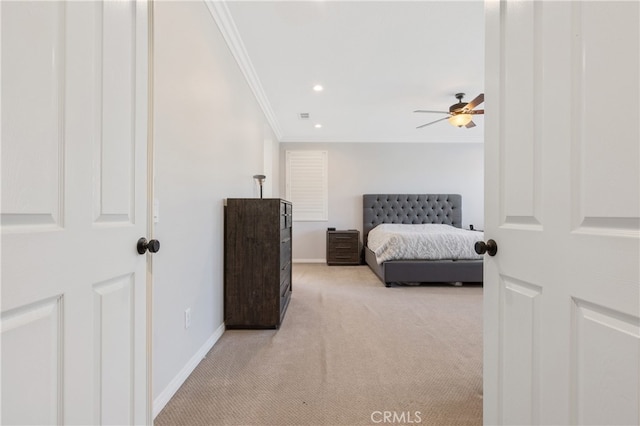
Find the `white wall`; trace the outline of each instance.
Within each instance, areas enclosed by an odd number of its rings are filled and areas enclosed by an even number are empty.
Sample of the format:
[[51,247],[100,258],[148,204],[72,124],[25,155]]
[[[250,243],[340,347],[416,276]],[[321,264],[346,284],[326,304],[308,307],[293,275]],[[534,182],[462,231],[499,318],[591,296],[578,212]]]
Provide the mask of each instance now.
[[324,261],[326,257],[326,227],[362,230],[362,195],[366,193],[457,193],[462,195],[463,206],[463,226],[473,225],[482,230],[484,219],[483,195],[484,191],[483,179],[484,145],[463,143],[449,144],[371,143],[330,143],[326,144],[292,143],[280,143],[280,158],[281,194],[285,193],[284,154],[286,150],[328,150],[329,196],[329,220],[325,222],[293,222],[293,261]]
[[[223,317],[223,199],[231,197],[256,197],[257,191],[252,176],[264,172],[265,160],[273,159],[271,166],[274,176],[267,176],[276,193],[279,186],[278,144],[204,2],[164,2],[155,2],[154,97],[155,194],[160,206],[160,222],[155,225],[155,237],[161,241],[161,251],[153,256],[153,385],[154,413],[161,409],[222,331]],[[184,328],[184,311],[191,308],[191,325],[189,329]]]

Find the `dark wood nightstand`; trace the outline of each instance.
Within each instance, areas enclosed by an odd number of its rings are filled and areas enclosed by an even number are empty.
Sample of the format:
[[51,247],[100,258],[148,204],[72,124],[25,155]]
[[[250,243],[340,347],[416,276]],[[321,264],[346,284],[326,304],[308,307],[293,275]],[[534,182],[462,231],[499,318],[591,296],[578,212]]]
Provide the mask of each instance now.
[[327,230],[326,253],[327,265],[360,265],[360,254],[361,248],[358,230]]

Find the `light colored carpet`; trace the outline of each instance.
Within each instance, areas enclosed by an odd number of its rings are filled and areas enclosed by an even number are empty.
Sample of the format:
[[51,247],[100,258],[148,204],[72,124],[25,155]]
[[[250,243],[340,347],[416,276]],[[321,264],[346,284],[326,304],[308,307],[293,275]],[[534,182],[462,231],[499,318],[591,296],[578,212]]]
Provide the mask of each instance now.
[[295,264],[293,268],[293,294],[283,324],[279,330],[229,330],[224,334],[155,420],[156,425],[315,425],[415,424],[427,425],[482,425],[482,288],[478,286],[453,287],[445,284],[386,288],[366,266],[327,266],[323,264]]

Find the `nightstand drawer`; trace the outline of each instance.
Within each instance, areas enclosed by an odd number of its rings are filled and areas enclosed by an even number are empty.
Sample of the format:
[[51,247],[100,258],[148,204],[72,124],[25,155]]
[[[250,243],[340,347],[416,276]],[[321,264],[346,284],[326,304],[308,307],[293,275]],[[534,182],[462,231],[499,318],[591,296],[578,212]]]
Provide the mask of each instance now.
[[327,261],[328,264],[359,264],[359,254],[355,252],[333,252],[329,254]]
[[346,236],[334,235],[329,235],[328,242],[332,247],[349,248],[357,247],[359,243],[358,235],[350,235]]

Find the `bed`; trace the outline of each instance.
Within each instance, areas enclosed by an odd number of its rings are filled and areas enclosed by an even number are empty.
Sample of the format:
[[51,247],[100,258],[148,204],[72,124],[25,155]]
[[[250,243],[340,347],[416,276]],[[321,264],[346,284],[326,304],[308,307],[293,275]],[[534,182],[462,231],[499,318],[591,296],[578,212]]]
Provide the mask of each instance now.
[[[471,260],[454,260],[450,259],[436,260],[413,259],[391,260],[378,264],[375,253],[368,247],[368,238],[370,231],[380,224],[443,224],[461,228],[462,224],[462,200],[460,194],[363,194],[363,241],[365,261],[371,269],[388,288],[397,283],[481,283],[483,279],[483,259]],[[482,235],[478,234],[478,241],[482,240]]]

